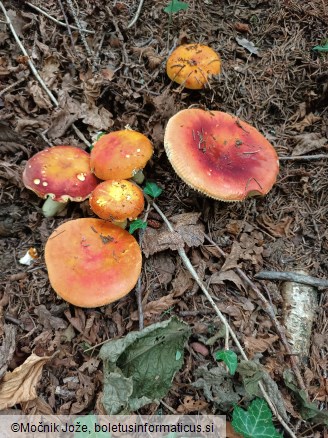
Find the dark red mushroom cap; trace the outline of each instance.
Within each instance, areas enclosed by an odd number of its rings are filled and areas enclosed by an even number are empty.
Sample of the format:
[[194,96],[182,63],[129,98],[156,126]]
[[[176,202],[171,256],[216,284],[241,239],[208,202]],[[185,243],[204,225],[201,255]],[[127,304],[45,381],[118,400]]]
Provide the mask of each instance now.
[[87,198],[99,182],[90,169],[90,155],[85,151],[73,146],[54,146],[54,147],[46,149],[34,155],[26,164],[23,174],[23,180],[25,187],[35,192],[39,197],[44,198],[49,196],[54,200],[58,202],[77,201],[81,201]]
[[188,184],[193,188],[215,199],[226,201],[240,201],[250,196],[265,195],[272,187],[276,180],[279,169],[278,157],[276,151],[266,138],[252,126],[242,121],[235,116],[222,112],[197,109],[187,109],[177,113],[169,120],[165,131],[164,144],[167,155],[177,174]]

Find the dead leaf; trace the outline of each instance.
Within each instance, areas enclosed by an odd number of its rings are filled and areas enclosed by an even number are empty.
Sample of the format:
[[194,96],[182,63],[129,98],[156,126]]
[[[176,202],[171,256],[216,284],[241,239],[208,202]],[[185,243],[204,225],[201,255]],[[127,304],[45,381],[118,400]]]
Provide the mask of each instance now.
[[289,232],[293,219],[291,216],[286,216],[279,221],[278,223],[274,223],[272,219],[268,214],[263,214],[258,217],[257,216],[257,221],[261,227],[262,227],[268,231],[268,233],[275,237],[289,236]]
[[75,114],[70,113],[67,108],[56,108],[52,114],[51,120],[51,124],[47,132],[47,137],[50,139],[54,139],[62,137],[70,127],[79,117],[79,115],[75,113]]
[[158,254],[153,257],[152,262],[152,267],[156,275],[158,281],[162,286],[166,286],[171,283],[176,266],[173,262],[171,257],[167,254]]
[[189,272],[184,269],[180,269],[177,276],[173,281],[172,284],[173,294],[175,298],[182,296],[188,289],[190,290],[193,286],[194,282]]
[[238,262],[241,256],[242,250],[238,242],[234,241],[231,248],[230,254],[227,255],[225,262],[221,269],[221,272],[227,271],[229,270],[240,266]]
[[0,384],[0,411],[21,402],[24,402],[35,399],[37,396],[36,387],[41,376],[43,366],[52,358],[48,356],[42,357],[37,356],[34,353],[26,359],[24,363],[13,371],[5,374]]
[[249,25],[245,23],[237,22],[234,25],[235,30],[239,32],[246,33],[251,33],[251,31]]
[[255,46],[253,42],[250,41],[245,38],[241,38],[237,37],[235,38],[238,44],[247,50],[252,54],[258,55],[259,57],[259,52],[257,47]]
[[[158,300],[149,302],[144,306],[143,310],[144,318],[147,319],[151,319],[152,316],[159,315],[163,312],[167,310],[178,302],[178,300],[174,299],[174,294],[172,293],[162,297]],[[139,317],[137,311],[134,311],[130,317],[133,321],[137,321]]]
[[163,251],[167,249],[176,250],[183,248],[184,244],[182,237],[176,232],[172,233],[166,229],[156,230],[148,227],[145,231],[143,240],[142,245],[143,252],[147,258],[152,255],[158,252]]
[[34,312],[38,317],[39,322],[41,323],[46,330],[49,329],[53,329],[57,330],[62,329],[66,329],[68,325],[66,321],[65,321],[61,318],[53,316],[49,310],[47,309],[45,305],[40,305],[36,307],[35,306]]
[[178,406],[177,411],[178,412],[182,414],[187,414],[193,412],[200,411],[208,407],[209,404],[204,400],[196,400],[191,396],[188,396],[184,397],[183,402],[182,404]]
[[221,271],[213,274],[210,279],[210,284],[224,284],[225,281],[229,281],[235,284],[239,290],[246,290],[245,286],[239,275],[231,269],[226,271]]
[[87,104],[81,104],[81,117],[84,123],[91,126],[97,130],[102,130],[107,131],[114,123],[113,118],[113,114],[109,112],[109,111],[102,107],[101,108],[94,106],[89,107]]
[[205,357],[209,355],[209,349],[203,344],[199,342],[194,342],[190,344],[190,347],[196,352],[200,354]]
[[48,88],[52,88],[55,81],[56,81],[58,72],[59,70],[60,64],[56,58],[51,55],[46,58],[45,59],[42,68],[40,72],[40,75],[44,81]]
[[253,357],[254,353],[262,353],[266,351],[271,347],[273,343],[279,339],[280,338],[276,335],[269,335],[265,338],[255,338],[251,336],[248,337],[244,337],[244,344],[248,353],[249,353],[250,357]]
[[37,83],[33,81],[28,84],[28,90],[34,101],[37,106],[41,109],[49,109],[53,108],[53,105],[48,96],[38,83]]
[[226,423],[226,438],[243,438],[243,436],[239,434],[233,429],[232,425],[228,420]]
[[170,219],[174,228],[179,234],[187,245],[190,247],[198,247],[204,243],[204,231],[205,229],[203,224],[197,223],[200,217],[200,213],[186,213],[173,216]]
[[312,113],[307,114],[301,121],[291,125],[291,128],[297,130],[295,131],[303,132],[306,127],[308,127],[321,120],[322,118],[321,116],[317,116],[315,115],[311,112]]
[[294,136],[293,138],[296,142],[296,145],[293,150],[291,155],[294,156],[302,155],[312,151],[326,147],[327,149],[328,144],[327,139],[323,137],[317,133],[306,133]]
[[11,360],[15,351],[16,345],[16,333],[17,331],[15,326],[5,324],[3,328],[3,334],[1,333],[2,340],[2,344],[0,347],[0,380],[2,376],[3,376],[7,369],[8,364]]

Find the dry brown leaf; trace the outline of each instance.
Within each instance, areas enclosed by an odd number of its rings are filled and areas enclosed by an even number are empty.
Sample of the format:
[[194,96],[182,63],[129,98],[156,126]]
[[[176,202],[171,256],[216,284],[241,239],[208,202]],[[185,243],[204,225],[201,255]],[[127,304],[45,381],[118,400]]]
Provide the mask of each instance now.
[[289,236],[289,233],[290,227],[293,221],[293,218],[289,216],[286,216],[279,221],[278,223],[274,223],[270,217],[266,214],[264,213],[257,218],[257,222],[265,229],[269,232],[268,233],[275,237]]
[[233,428],[230,422],[227,421],[226,424],[226,438],[243,438],[242,435],[238,434]]
[[166,229],[156,230],[148,227],[145,231],[143,240],[142,245],[143,252],[147,258],[152,255],[158,252],[163,251],[167,249],[176,250],[183,248],[184,244],[182,237],[176,232],[172,233]]
[[51,89],[53,85],[57,78],[57,75],[59,70],[60,64],[56,58],[54,56],[50,55],[44,61],[44,63],[41,72],[40,70],[40,75],[44,81],[46,85]]
[[229,270],[240,266],[238,262],[241,257],[242,251],[241,247],[238,242],[234,241],[231,248],[230,254],[227,255],[225,262],[221,269],[222,273],[223,271],[227,271]]
[[174,297],[179,297],[183,295],[188,289],[190,290],[193,286],[194,282],[189,271],[182,269],[181,268],[176,277],[173,281],[172,284],[173,293]]
[[303,134],[297,135],[293,137],[296,142],[296,146],[294,148],[291,155],[294,156],[302,155],[315,150],[323,148],[328,146],[327,139],[322,137],[319,133],[305,133]]
[[12,371],[5,374],[0,384],[0,411],[21,402],[24,402],[35,399],[37,396],[36,387],[41,376],[43,366],[52,358],[48,356],[42,357],[33,354],[27,358],[23,364]]
[[268,337],[266,338],[255,338],[250,336],[248,337],[244,337],[244,344],[246,348],[247,351],[252,358],[255,352],[256,353],[262,353],[266,351],[275,341],[279,339],[280,338],[276,335],[268,335]]
[[36,307],[35,306],[34,312],[38,317],[38,321],[42,324],[45,329],[53,329],[57,330],[62,329],[66,329],[68,325],[66,321],[61,318],[52,315],[50,311],[47,309],[45,305],[40,305]]
[[202,245],[204,242],[204,225],[197,223],[200,217],[200,213],[186,213],[173,216],[170,219],[174,228],[179,234],[187,245],[190,247],[196,247]]
[[[143,314],[145,319],[150,319],[152,316],[160,314],[176,304],[179,300],[174,299],[174,295],[175,294],[171,293],[162,297],[158,300],[149,302],[143,307]],[[134,311],[130,317],[133,321],[137,321],[139,317],[137,311]]]
[[234,272],[234,270],[230,269],[231,270],[218,272],[213,274],[210,279],[210,284],[224,284],[225,281],[229,281],[234,283],[240,291],[241,290],[246,290],[245,286],[243,282],[237,273]]
[[29,93],[33,99],[36,105],[41,109],[49,109],[53,108],[53,105],[48,96],[44,91],[39,84],[33,81],[29,83],[28,88]]
[[176,266],[172,259],[168,254],[164,253],[165,254],[156,254],[152,259],[152,268],[155,273],[156,271],[156,276],[159,283],[163,286],[165,286],[171,283]]
[[99,108],[95,106],[90,107],[86,104],[81,104],[81,115],[84,123],[91,126],[97,130],[102,130],[107,131],[114,123],[113,118],[113,114],[104,108]]
[[43,121],[39,115],[37,119],[22,118],[18,119],[18,121],[16,127],[16,131],[23,134],[29,132],[27,131],[32,132],[35,134],[35,130],[39,129],[44,130],[46,130],[49,126],[48,121],[47,123],[44,119]]
[[183,402],[182,404],[178,406],[177,411],[178,412],[182,414],[187,414],[193,412],[200,411],[207,408],[209,404],[204,400],[196,400],[191,396],[188,396],[184,397]]
[[317,121],[321,120],[321,116],[317,116],[315,115],[311,112],[312,113],[307,114],[301,121],[291,125],[291,128],[297,130],[295,131],[303,132],[305,128],[310,126],[317,122]]
[[50,139],[54,139],[62,137],[70,127],[78,118],[78,114],[71,114],[67,108],[58,108],[52,112],[51,123],[50,127],[47,132],[47,137]]
[[235,30],[239,31],[237,32],[247,33],[251,33],[249,25],[244,23],[238,22],[237,21],[234,25]]

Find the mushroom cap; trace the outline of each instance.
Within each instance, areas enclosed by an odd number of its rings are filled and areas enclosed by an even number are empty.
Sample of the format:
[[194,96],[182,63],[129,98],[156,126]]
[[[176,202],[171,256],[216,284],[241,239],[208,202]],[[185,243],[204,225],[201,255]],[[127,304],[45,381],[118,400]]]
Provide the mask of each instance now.
[[126,231],[109,222],[93,218],[81,218],[63,223],[50,235],[45,247],[45,257],[50,283],[58,295],[71,304],[81,307],[96,307],[108,304],[117,300],[126,295],[133,289],[141,272],[142,260],[140,247],[134,237]]
[[90,206],[93,212],[100,218],[119,222],[127,219],[134,220],[144,210],[144,198],[142,190],[135,184],[126,180],[108,180],[99,184],[92,193],[89,200]]
[[90,155],[85,151],[73,146],[63,146],[49,148],[37,153],[27,161],[23,174],[23,182],[26,187],[36,193],[40,197],[45,199],[48,195],[54,200],[58,202],[77,201],[81,201],[87,198],[99,182],[90,169]]
[[167,74],[172,81],[182,84],[187,88],[196,90],[204,88],[208,83],[211,76],[220,74],[221,68],[221,60],[218,54],[214,50],[207,46],[199,44],[185,44],[177,47],[168,58],[166,68]]
[[151,158],[153,151],[152,144],[146,136],[136,131],[125,129],[127,130],[114,131],[108,134],[103,135],[95,144],[91,152],[91,168],[95,175],[102,180],[115,179],[127,179],[132,177],[139,170],[144,168],[147,162]]
[[234,116],[220,111],[206,111],[199,109],[187,109],[179,112],[169,119],[164,136],[164,145],[168,158],[177,174],[189,185],[193,188],[212,198],[224,201],[240,201],[250,196],[263,195],[269,192],[276,180],[279,169],[278,157],[276,151],[266,138],[253,127]]

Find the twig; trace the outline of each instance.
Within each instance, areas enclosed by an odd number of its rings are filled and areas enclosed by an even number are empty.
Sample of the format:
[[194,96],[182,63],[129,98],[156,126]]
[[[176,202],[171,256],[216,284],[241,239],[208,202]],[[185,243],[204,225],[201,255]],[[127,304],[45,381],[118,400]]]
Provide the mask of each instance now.
[[74,41],[70,27],[68,21],[63,5],[61,0],[58,0],[59,5],[63,15],[66,26],[71,42],[72,49],[74,53],[75,54],[76,54],[76,50],[75,48]]
[[128,25],[127,24],[127,29],[131,28],[137,21],[140,15],[144,1],[145,0],[140,0],[138,7],[138,8],[135,15]]
[[[40,76],[30,57],[25,48],[22,44],[13,26],[5,8],[2,2],[0,0],[0,6],[6,19],[6,22],[10,29],[12,33],[17,44],[21,50],[23,54],[27,58],[27,62],[32,72],[37,80],[40,84],[43,89],[48,96],[55,107],[59,107],[59,103],[55,97],[46,85],[42,78]],[[80,130],[73,124],[72,125],[75,132],[79,137],[89,148],[91,142],[88,142]]]
[[72,0],[66,0],[69,7],[70,11],[73,16],[74,20],[79,32],[82,42],[89,57],[90,58],[94,57],[93,56],[93,54],[87,42],[84,34],[82,31],[83,29],[81,25],[74,6]]
[[22,78],[17,81],[9,85],[0,91],[0,96],[1,96],[6,93],[10,90],[15,87],[21,83],[26,80],[26,78]]
[[304,284],[320,288],[328,288],[328,280],[318,278],[310,276],[289,271],[284,272],[270,271],[261,271],[253,276],[258,279],[259,279],[291,281],[298,283]]
[[[204,284],[198,276],[189,259],[186,253],[183,248],[179,248],[178,252],[184,264],[195,280],[199,285],[204,294],[212,306],[216,313],[219,318],[231,336],[244,360],[248,361],[248,358],[235,333],[224,316],[219,309]],[[281,416],[272,402],[267,392],[266,391],[262,382],[258,382],[259,386],[264,397],[270,407],[272,411],[286,431],[287,431],[292,438],[297,438],[293,432]],[[146,196],[147,201],[149,202],[161,217],[170,231],[175,232],[171,224],[156,203],[151,200]]]
[[[281,340],[287,352],[290,356],[291,365],[299,385],[306,392],[306,388],[303,379],[299,370],[298,365],[297,358],[293,356],[291,351],[290,346],[287,340],[284,329],[279,322],[276,317],[274,311],[272,307],[265,297],[258,288],[247,276],[239,267],[234,268],[234,269],[241,279],[256,293],[257,297],[261,300],[263,308],[267,313],[272,321]],[[212,244],[216,247],[220,254],[225,258],[227,258],[227,254],[208,236],[204,233],[205,238]]]
[[279,156],[279,161],[292,160],[298,161],[303,160],[312,160],[323,159],[327,159],[328,157],[328,155],[326,154],[319,154],[317,155],[296,156]]
[[[29,2],[26,2],[30,7],[36,10],[48,18],[52,21],[59,25],[63,27],[67,27],[67,25],[65,23],[58,20],[50,15],[45,11],[37,6],[36,6]],[[95,31],[85,29],[81,29],[82,32],[91,34],[95,34]],[[76,26],[72,25],[69,25],[70,28],[74,30],[79,30]]]

